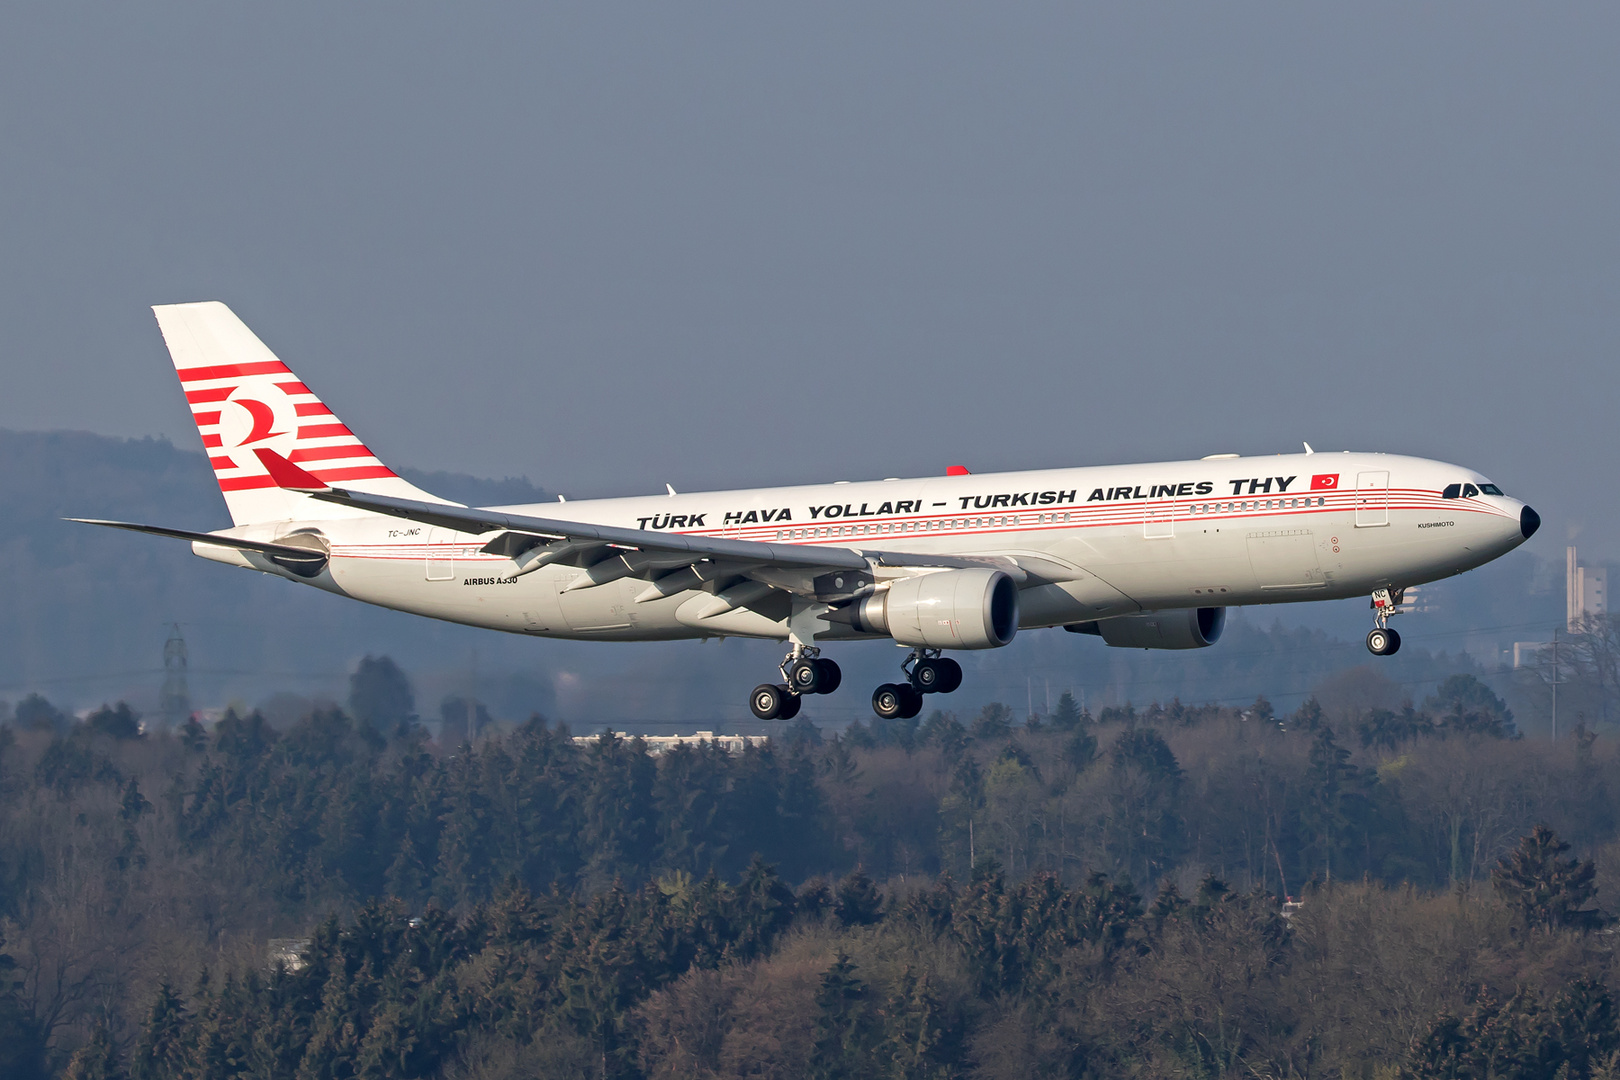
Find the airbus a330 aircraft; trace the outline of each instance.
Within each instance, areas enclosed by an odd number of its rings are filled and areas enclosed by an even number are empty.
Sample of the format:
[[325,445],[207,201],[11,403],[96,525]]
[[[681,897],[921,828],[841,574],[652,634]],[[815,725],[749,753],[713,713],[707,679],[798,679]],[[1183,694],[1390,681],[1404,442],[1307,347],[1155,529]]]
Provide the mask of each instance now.
[[122,522],[78,520],[189,540],[198,556],[398,610],[497,630],[546,637],[632,641],[739,636],[785,641],[782,682],[756,686],[749,705],[760,719],[792,718],[805,695],[830,693],[840,685],[840,668],[820,652],[825,643],[885,637],[910,648],[902,680],[877,687],[872,708],[884,718],[916,716],[926,694],[954,691],[963,671],[944,651],[1004,648],[1020,629],[1062,627],[1117,647],[1187,649],[1215,644],[1228,606],[1370,596],[1375,619],[1366,646],[1378,656],[1396,652],[1400,636],[1386,625],[1406,587],[1464,572],[1512,550],[1537,531],[1539,515],[1472,470],[1436,461],[1377,453],[1311,453],[1255,458],[1221,455],[1194,461],[973,475],[958,467],[933,477],[471,509],[430,495],[395,475],[223,303],[209,302],[155,307],[154,311],[235,526],[213,533]]

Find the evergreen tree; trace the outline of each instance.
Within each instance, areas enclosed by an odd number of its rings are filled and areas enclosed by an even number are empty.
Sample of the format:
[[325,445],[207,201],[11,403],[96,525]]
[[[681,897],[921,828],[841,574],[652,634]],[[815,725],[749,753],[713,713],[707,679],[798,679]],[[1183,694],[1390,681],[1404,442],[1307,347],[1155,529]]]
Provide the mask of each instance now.
[[755,855],[742,875],[738,889],[737,943],[733,951],[738,958],[747,959],[767,953],[777,937],[792,923],[797,906],[793,891],[759,855]]
[[1286,725],[1289,729],[1315,731],[1325,724],[1325,714],[1317,698],[1313,695],[1301,704],[1299,708],[1287,718]]
[[1155,729],[1148,727],[1130,727],[1121,734],[1110,749],[1107,788],[1110,812],[1103,822],[1103,841],[1119,872],[1138,880],[1156,880],[1170,865],[1181,849],[1185,832],[1179,810],[1183,774],[1169,746]]
[[1096,737],[1087,727],[1081,726],[1073,729],[1063,746],[1063,759],[1077,770],[1082,771],[1096,759],[1098,746]]
[[1503,898],[1519,909],[1527,925],[1547,929],[1565,928],[1583,930],[1597,929],[1611,920],[1599,909],[1585,907],[1596,895],[1594,862],[1562,857],[1571,849],[1547,826],[1539,823],[1530,835],[1523,838],[1518,848],[1498,861],[1492,873],[1494,887]]
[[392,659],[386,656],[375,657],[367,655],[360,661],[350,679],[348,710],[355,718],[368,722],[379,731],[392,732],[416,721],[414,695],[407,677]]
[[951,1075],[949,1065],[955,1050],[952,1025],[934,994],[926,970],[920,977],[909,964],[903,968],[898,985],[882,1010],[883,1040],[879,1058],[887,1065],[884,1074],[897,1080],[933,1080]]
[[64,1080],[121,1080],[126,1076],[109,1031],[104,1023],[98,1023],[93,1027],[90,1041],[73,1054],[62,1076]]
[[962,755],[968,742],[968,734],[966,729],[957,719],[954,713],[934,709],[919,731],[924,742],[939,746],[947,762],[954,762]]
[[18,728],[25,731],[62,732],[68,727],[68,718],[63,712],[38,693],[31,693],[17,704],[14,711],[14,720]]
[[1472,674],[1460,673],[1449,677],[1440,684],[1434,696],[1425,702],[1425,707],[1436,716],[1437,725],[1443,733],[1479,735],[1492,738],[1507,738],[1516,736],[1513,715],[1504,702],[1482,682]]
[[978,741],[998,741],[1010,735],[1012,727],[1012,710],[1001,702],[991,702],[982,707],[972,726],[972,737]]
[[116,706],[111,707],[104,705],[89,716],[85,725],[91,733],[108,737],[117,740],[137,739],[141,734],[139,717],[126,702],[119,701]]
[[591,743],[586,770],[581,827],[581,849],[590,854],[583,875],[591,887],[599,888],[620,875],[639,880],[648,870],[655,850],[656,826],[652,802],[656,768],[640,738],[625,740],[608,731]]
[[1080,725],[1081,721],[1080,711],[1073,695],[1070,691],[1065,690],[1060,697],[1050,719],[1051,725],[1055,730],[1062,732],[1071,731]]
[[187,1058],[185,1010],[179,996],[167,980],[159,982],[157,995],[137,1040],[131,1063],[131,1080],[180,1080]]
[[656,865],[663,869],[682,869],[701,875],[721,864],[727,848],[721,840],[719,825],[729,774],[730,755],[710,741],[695,747],[679,745],[658,759],[653,790],[653,809],[659,835]]
[[[1305,808],[1301,816],[1310,849],[1315,854],[1311,870],[1320,870],[1330,880],[1335,870],[1335,860],[1349,837],[1355,810],[1357,770],[1349,762],[1350,752],[1337,745],[1332,728],[1323,726],[1318,731],[1310,752]],[[1341,877],[1346,869],[1340,866]]]
[[855,1080],[877,1074],[877,1062],[873,1051],[877,1033],[868,1009],[868,987],[858,976],[856,966],[841,949],[832,966],[824,973],[816,996],[815,1041],[808,1075],[816,1080]]
[[841,924],[847,927],[870,925],[881,920],[883,916],[883,899],[881,893],[861,867],[857,867],[841,881],[837,890],[835,912]]
[[45,1063],[46,1045],[44,1035],[37,1019],[28,1008],[23,997],[23,977],[14,958],[4,949],[5,939],[0,935],[0,1077],[18,1080],[42,1080],[47,1074]]
[[[482,784],[477,750],[464,746],[451,762],[447,772],[444,793],[444,808],[440,823],[436,879],[439,898],[449,906],[482,896],[489,882],[490,865],[488,857],[491,818],[488,798]],[[401,877],[408,882],[410,874],[408,867],[401,870]]]

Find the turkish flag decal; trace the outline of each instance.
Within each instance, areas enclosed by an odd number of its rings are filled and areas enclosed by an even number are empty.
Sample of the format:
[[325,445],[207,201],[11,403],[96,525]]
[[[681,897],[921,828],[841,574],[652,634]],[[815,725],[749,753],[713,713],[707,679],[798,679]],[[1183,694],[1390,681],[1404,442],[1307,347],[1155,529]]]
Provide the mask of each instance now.
[[1312,476],[1310,490],[1336,490],[1339,485],[1339,474],[1320,474]]

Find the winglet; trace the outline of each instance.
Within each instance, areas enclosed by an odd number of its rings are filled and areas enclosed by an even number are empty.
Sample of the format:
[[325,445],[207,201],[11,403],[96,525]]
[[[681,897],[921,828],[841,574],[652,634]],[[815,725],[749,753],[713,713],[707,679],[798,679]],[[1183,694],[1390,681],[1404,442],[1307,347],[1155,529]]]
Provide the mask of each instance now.
[[970,475],[970,470],[964,466],[958,465],[952,465],[947,467],[946,476],[959,476]]
[[262,448],[255,448],[254,452],[278,488],[300,491],[323,492],[332,490],[330,486],[271,450]]

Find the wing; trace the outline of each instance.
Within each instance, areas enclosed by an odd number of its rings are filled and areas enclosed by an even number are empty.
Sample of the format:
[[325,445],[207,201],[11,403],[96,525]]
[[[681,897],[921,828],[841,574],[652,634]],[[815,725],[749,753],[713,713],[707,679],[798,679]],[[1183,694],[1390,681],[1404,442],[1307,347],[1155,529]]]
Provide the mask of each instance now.
[[[517,577],[557,562],[584,569],[563,591],[590,588],[628,577],[650,580],[649,587],[635,598],[643,602],[714,583],[715,600],[701,617],[707,618],[734,607],[749,607],[774,589],[838,605],[870,590],[879,577],[904,576],[905,570],[991,566],[1008,572],[1020,586],[1042,576],[1040,568],[1003,556],[929,555],[840,546],[775,544],[606,526],[352,491],[328,485],[271,451],[254,450],[278,485],[324,501],[479,536],[494,534],[483,546],[484,552],[511,557],[515,566],[508,576]],[[902,573],[879,574],[879,567],[895,568]]]

